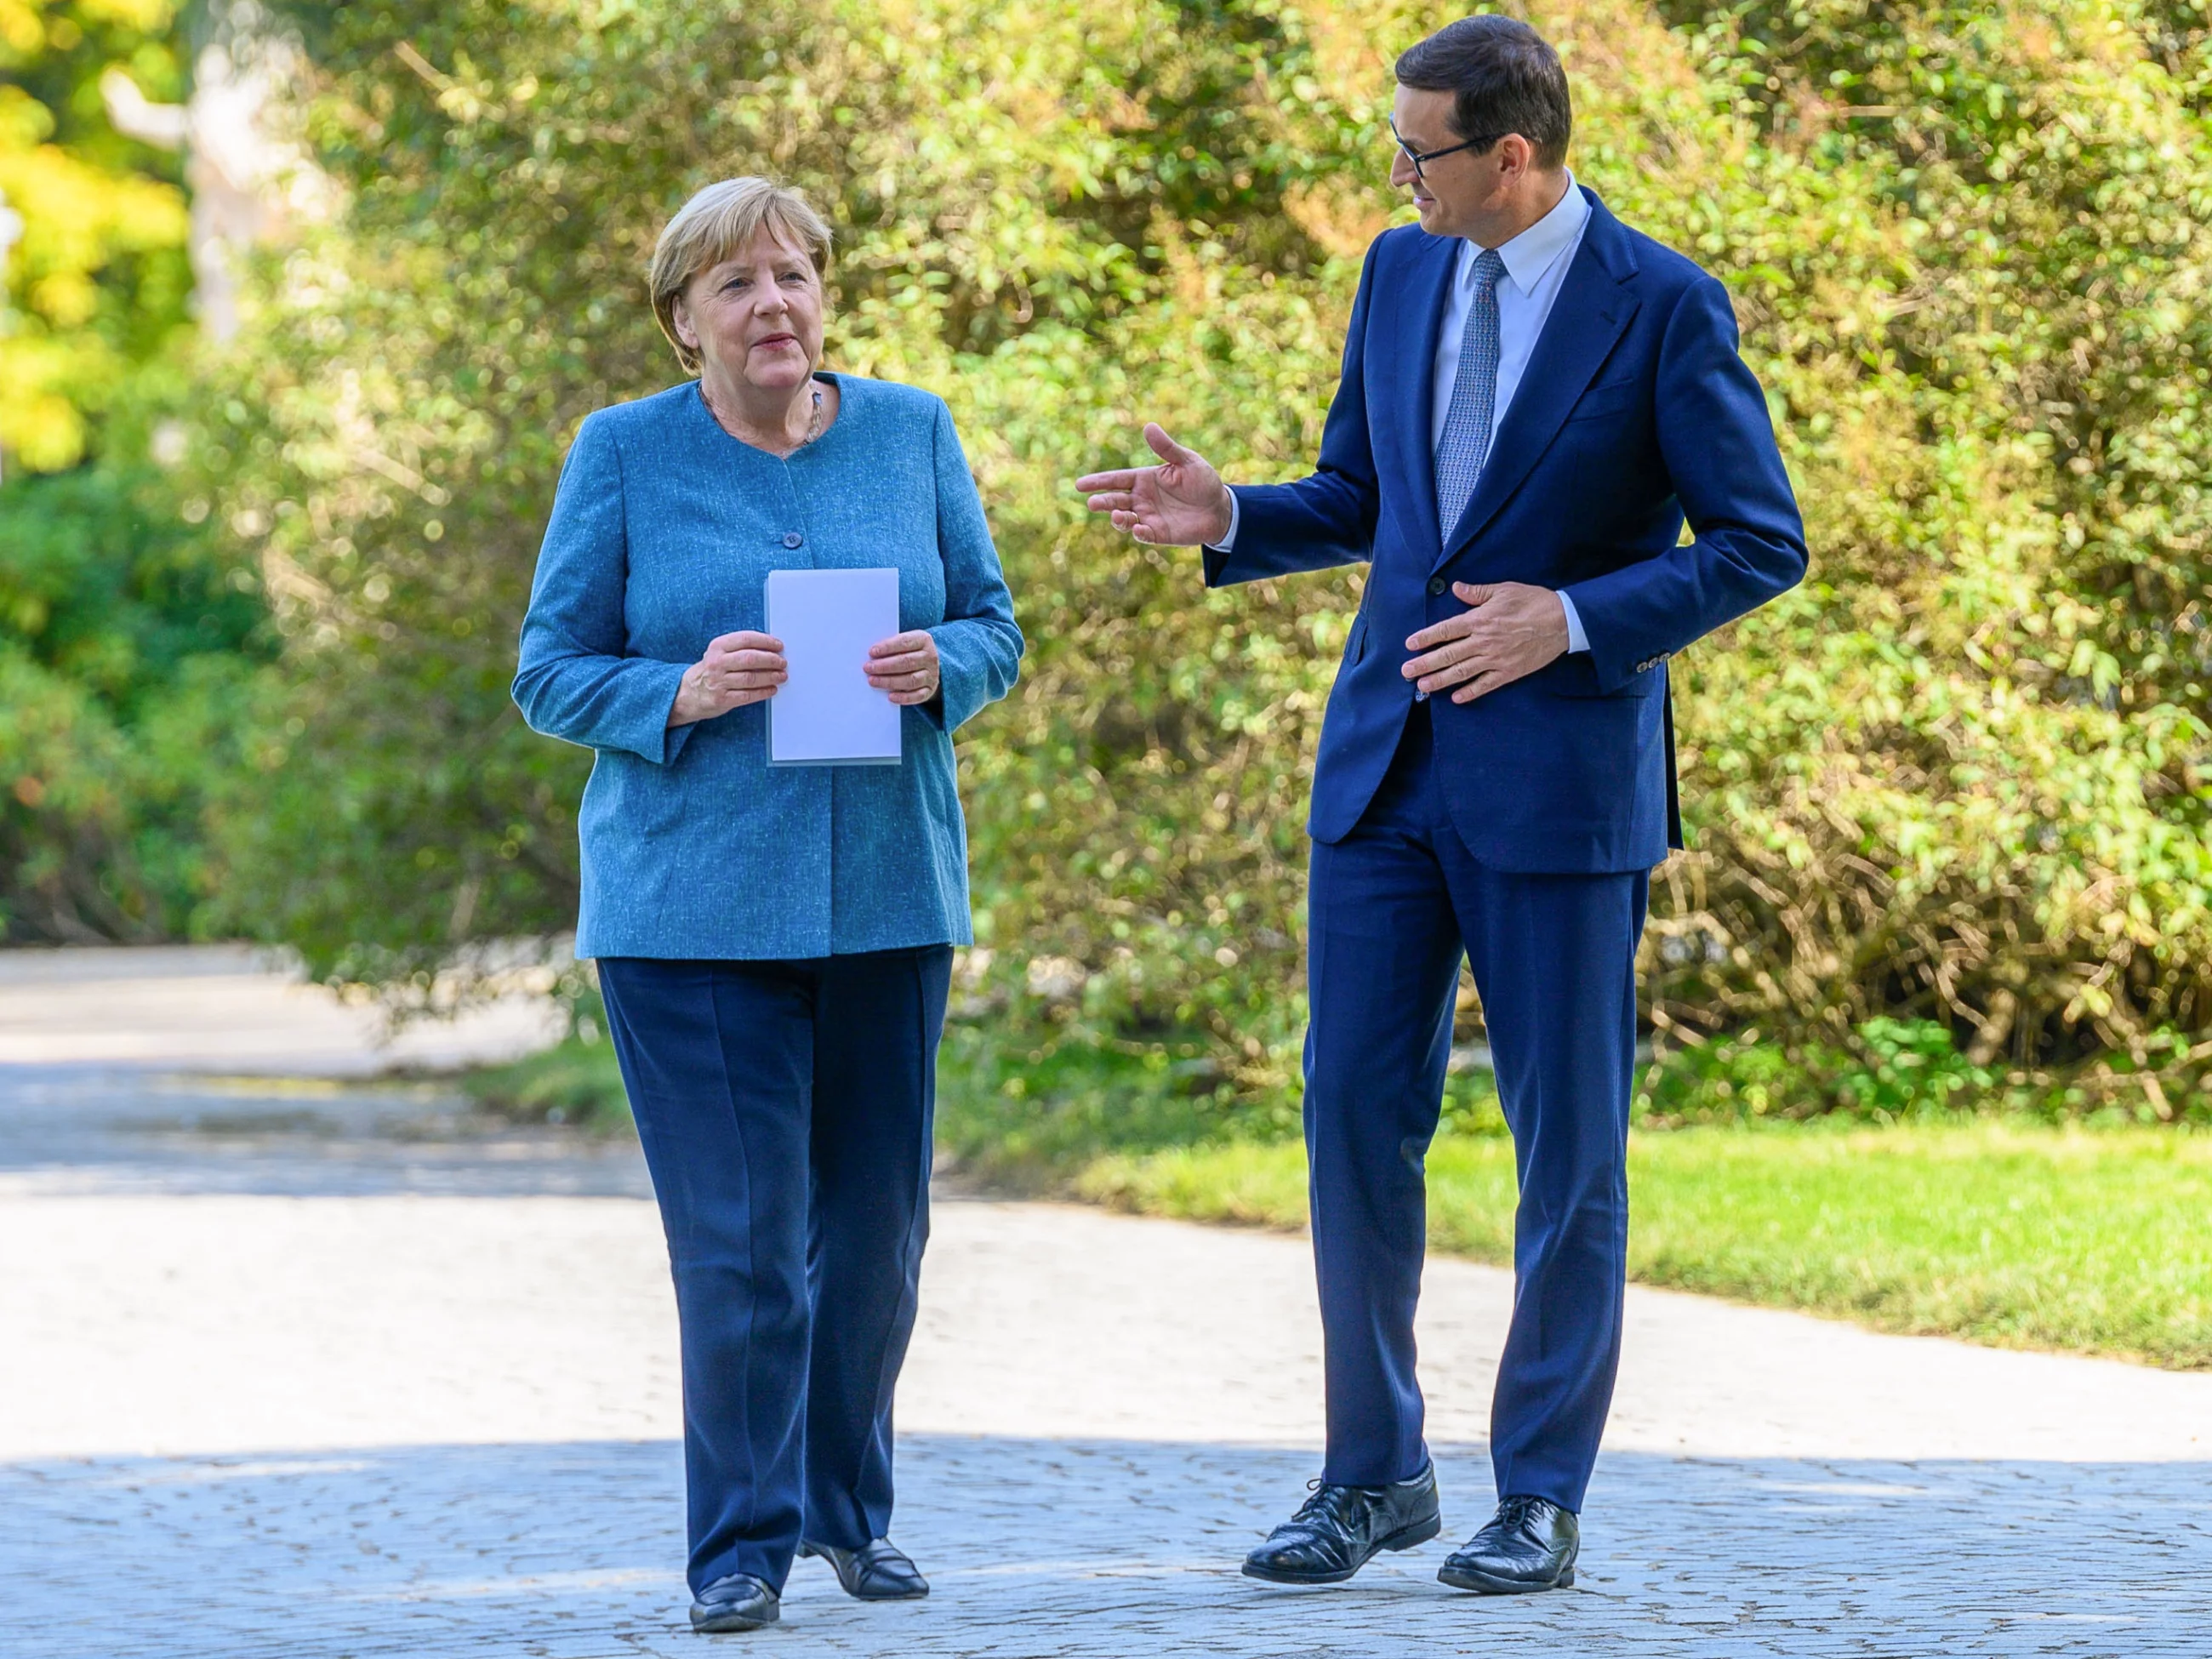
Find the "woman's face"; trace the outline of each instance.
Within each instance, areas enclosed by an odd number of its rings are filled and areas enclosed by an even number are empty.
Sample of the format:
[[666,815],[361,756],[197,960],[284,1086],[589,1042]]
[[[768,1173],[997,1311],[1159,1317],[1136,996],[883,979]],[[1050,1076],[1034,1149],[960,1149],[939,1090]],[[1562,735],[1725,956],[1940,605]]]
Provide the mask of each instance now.
[[807,381],[821,358],[825,301],[818,273],[805,251],[782,240],[764,227],[749,245],[696,274],[671,307],[678,337],[701,357],[706,371],[729,383],[764,390],[791,390]]

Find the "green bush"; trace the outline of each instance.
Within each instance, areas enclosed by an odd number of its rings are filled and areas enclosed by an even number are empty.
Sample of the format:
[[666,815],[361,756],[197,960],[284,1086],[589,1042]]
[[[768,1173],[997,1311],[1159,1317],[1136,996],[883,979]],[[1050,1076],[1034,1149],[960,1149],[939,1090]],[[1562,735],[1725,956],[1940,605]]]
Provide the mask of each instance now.
[[1678,1050],[1643,1074],[1635,1103],[1639,1119],[1656,1125],[1788,1120],[1833,1113],[1881,1122],[1954,1115],[1993,1100],[2000,1079],[1959,1052],[1948,1028],[1936,1022],[1878,1018],[1863,1023],[1855,1032],[1856,1052],[1807,1044],[1793,1053],[1753,1029],[1698,1048]]
[[[211,881],[204,816],[223,776],[236,763],[257,678],[270,653],[258,602],[237,590],[225,544],[185,520],[175,481],[145,463],[109,459],[54,476],[19,477],[0,489],[0,942],[43,944],[171,939],[196,932]],[[106,423],[100,435],[127,453],[143,437]]]
[[[1304,787],[1321,708],[1359,589],[1357,571],[1208,595],[1188,555],[1130,547],[1083,516],[1067,479],[1135,446],[1147,415],[1248,479],[1296,475],[1311,465],[1361,248],[1403,208],[1384,184],[1389,58],[1434,19],[1395,3],[1146,3],[1113,10],[997,0],[518,8],[465,1],[303,9],[325,87],[311,124],[320,155],[355,195],[345,222],[270,263],[232,396],[214,400],[203,453],[287,636],[286,678],[218,836],[232,924],[301,945],[327,973],[417,978],[477,939],[564,927],[574,902],[574,805],[587,758],[527,735],[504,700],[514,635],[561,451],[584,412],[677,378],[642,304],[638,275],[659,221],[695,185],[739,170],[781,173],[823,199],[841,234],[832,363],[939,389],[962,422],[1033,649],[1021,688],[962,741],[991,1042],[1038,1060],[1080,1098],[1125,1072],[1160,1111],[1283,1121],[1298,1073]],[[2212,744],[2204,724],[2204,213],[2212,182],[2194,13],[2073,0],[1999,5],[1586,3],[1534,14],[1567,52],[1579,106],[1576,167],[1626,219],[1699,258],[1729,283],[1808,513],[1813,580],[1675,665],[1691,851],[1660,872],[1646,969],[1662,1057],[1756,1027],[1816,1086],[1781,1109],[1855,1105],[1836,1068],[1865,1071],[1870,1111],[1972,1076],[2093,1072],[2085,1098],[2184,1111],[2212,1017]],[[1167,1078],[1202,1060],[1208,1104]]]
[[161,939],[195,931],[210,879],[204,811],[239,750],[246,702],[269,649],[260,600],[240,589],[237,556],[165,460],[194,401],[183,159],[122,137],[105,116],[99,81],[119,68],[150,98],[168,101],[185,93],[188,27],[166,0],[123,6],[58,2],[0,15],[0,198],[21,223],[0,291],[0,945]]
[[2196,1075],[2171,1036],[2208,1025],[2208,739],[2204,724],[2207,321],[2197,293],[2205,260],[2204,19],[2191,8],[2046,1],[1988,6],[1810,2],[1669,9],[1705,86],[1729,90],[1747,169],[1771,183],[1771,216],[1725,200],[1697,247],[1730,272],[1753,353],[1778,394],[1816,551],[1813,585],[1737,630],[1766,649],[1694,653],[1684,714],[1700,851],[1665,872],[1662,927],[1706,945],[1659,981],[1660,1013],[1708,1031],[1758,1021],[1877,1060],[1856,1037],[1876,1018],[1932,1018],[1954,1029],[1975,1065],[2116,1057],[2163,1116],[2170,1109],[2158,1079],[2186,1090]]
[[596,1133],[611,1134],[630,1129],[632,1121],[614,1049],[602,1034],[575,1036],[550,1049],[506,1064],[479,1068],[462,1074],[460,1086],[480,1107],[499,1116],[521,1121],[570,1125]]

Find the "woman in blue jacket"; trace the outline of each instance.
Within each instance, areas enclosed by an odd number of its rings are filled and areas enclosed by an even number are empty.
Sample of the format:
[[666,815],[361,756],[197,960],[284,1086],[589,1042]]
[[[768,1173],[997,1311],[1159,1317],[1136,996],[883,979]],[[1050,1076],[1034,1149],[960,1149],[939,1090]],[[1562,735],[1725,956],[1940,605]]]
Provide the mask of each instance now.
[[[794,1552],[826,1556],[849,1594],[874,1600],[927,1595],[927,1581],[886,1537],[892,1504],[891,1396],[912,1327],[927,1218],[935,1063],[954,946],[972,940],[951,732],[1013,684],[1024,644],[969,468],[945,404],[919,389],[821,371],[829,229],[797,192],[748,177],[702,190],[663,230],[650,270],[655,313],[693,381],[586,418],[564,465],[523,632],[514,698],[533,728],[596,750],[579,818],[583,871],[577,955],[597,960],[611,1030],[659,1198],[670,1249],[682,1334],[692,1624],[706,1632],[772,1623]],[[765,707],[787,677],[781,643],[763,631],[763,579],[774,569],[897,567],[901,632],[873,647],[866,675],[902,710],[899,765],[769,766]]]

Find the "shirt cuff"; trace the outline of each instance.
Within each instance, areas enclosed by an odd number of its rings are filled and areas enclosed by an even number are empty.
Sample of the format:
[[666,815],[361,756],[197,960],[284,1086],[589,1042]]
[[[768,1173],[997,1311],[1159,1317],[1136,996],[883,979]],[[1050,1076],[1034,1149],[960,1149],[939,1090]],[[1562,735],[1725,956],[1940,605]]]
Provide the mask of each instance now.
[[1574,603],[1565,591],[1560,590],[1557,594],[1564,611],[1569,638],[1568,651],[1570,654],[1588,652],[1590,647]]
[[[1231,552],[1238,531],[1241,515],[1240,504],[1232,491],[1231,495],[1231,520],[1228,531],[1218,542],[1206,544],[1206,550],[1225,553]],[[1577,626],[1571,621],[1571,634]]]

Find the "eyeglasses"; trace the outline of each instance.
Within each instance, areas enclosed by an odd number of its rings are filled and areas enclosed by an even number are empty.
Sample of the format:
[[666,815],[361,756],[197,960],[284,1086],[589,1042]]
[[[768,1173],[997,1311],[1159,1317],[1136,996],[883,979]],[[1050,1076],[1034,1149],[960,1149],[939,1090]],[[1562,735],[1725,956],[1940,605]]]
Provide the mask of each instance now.
[[1462,150],[1486,149],[1498,142],[1505,134],[1486,135],[1469,138],[1461,143],[1424,153],[1414,150],[1399,133],[1393,116],[1387,118],[1395,141],[1413,167],[1415,179],[1425,182],[1425,167],[1427,163]]

